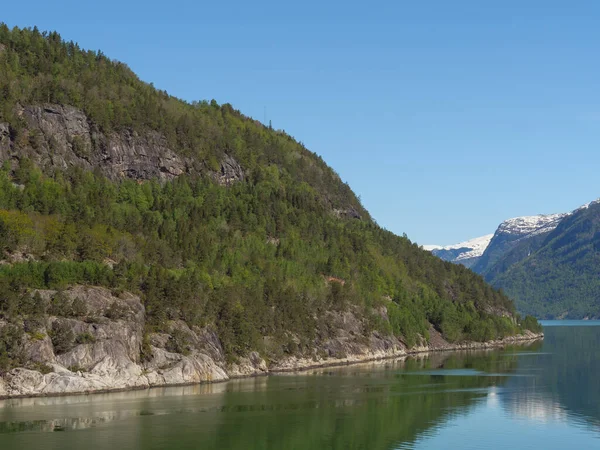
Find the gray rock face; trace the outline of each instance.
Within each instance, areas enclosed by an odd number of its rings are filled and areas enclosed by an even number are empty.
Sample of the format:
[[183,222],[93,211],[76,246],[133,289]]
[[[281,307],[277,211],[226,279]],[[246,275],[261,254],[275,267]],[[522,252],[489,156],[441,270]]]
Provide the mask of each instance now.
[[[164,332],[145,335],[145,310],[138,297],[127,292],[115,297],[108,289],[97,287],[74,286],[63,293],[69,302],[78,299],[85,305],[85,314],[79,317],[48,317],[43,325],[38,325],[34,333],[22,333],[22,356],[28,367],[14,368],[0,377],[0,396],[24,396],[74,393],[227,380],[231,377],[265,374],[272,370],[289,370],[327,364],[338,364],[397,355],[406,351],[404,345],[394,338],[375,335],[365,339],[365,324],[351,312],[327,313],[327,331],[322,332],[315,342],[312,357],[299,358],[281,353],[270,365],[255,351],[231,364],[227,362],[221,343],[215,331],[207,328],[189,327],[184,321],[169,321]],[[55,291],[39,290],[40,297],[47,302],[55,295]],[[145,341],[147,346],[141,358]]]
[[[268,365],[258,352],[252,352],[232,363],[228,363],[217,334],[209,328],[189,327],[184,321],[171,321],[166,324],[166,332],[144,335],[146,320],[144,307],[137,296],[127,293],[114,296],[107,288],[75,286],[63,293],[68,300],[80,299],[85,305],[86,314],[79,317],[50,317],[33,333],[22,333],[22,359],[28,366],[13,369],[0,375],[0,397],[68,394],[220,381],[231,378],[351,363],[405,355],[410,352],[457,348],[475,348],[483,344],[449,345],[434,329],[430,330],[431,340],[429,344],[424,341],[410,349],[395,337],[368,331],[365,323],[351,311],[326,313],[324,319],[327,326],[318,331],[310,351],[302,356],[282,352],[274,353]],[[39,295],[47,301],[54,295],[54,291],[40,290]],[[386,307],[380,307],[377,313],[387,321]],[[265,343],[277,348],[278,344],[266,337]],[[503,345],[502,341],[482,345]],[[525,339],[536,338],[528,335]],[[0,327],[8,325],[0,322]]]
[[126,176],[131,178],[140,179],[156,178],[170,179],[187,171],[186,162],[169,149],[165,138],[155,132],[150,131],[142,135],[126,130],[107,136],[99,132],[96,126],[90,123],[83,112],[70,106],[46,105],[42,106],[27,106],[22,111],[22,115],[32,132],[38,134],[36,148],[31,147],[29,156],[44,168],[52,167],[65,168],[75,165],[88,169],[98,167],[107,176],[112,179]]
[[106,135],[79,109],[69,106],[46,104],[45,105],[25,106],[17,112],[27,123],[27,145],[21,144],[18,150],[12,141],[8,124],[0,122],[0,162],[9,161],[15,168],[20,158],[27,157],[44,169],[63,169],[74,166],[89,170],[97,168],[106,176],[113,180],[125,177],[141,180],[154,178],[168,180],[185,173],[204,171],[223,185],[228,185],[245,179],[244,170],[232,156],[226,154],[223,158],[219,172],[212,172],[202,167],[195,167],[191,159],[184,158],[178,155],[170,148],[166,138],[157,132],[150,130],[140,134],[126,129]]
[[243,170],[239,163],[235,159],[226,154],[221,164],[220,172],[214,176],[219,184],[224,185],[230,185],[236,182],[245,180],[245,175]]
[[[145,310],[138,297],[127,293],[115,298],[106,288],[77,286],[65,291],[65,296],[72,300],[76,298],[84,300],[87,311],[86,317],[49,317],[44,328],[36,333],[37,338],[33,338],[24,333],[22,353],[25,361],[37,363],[45,366],[49,373],[25,368],[16,368],[0,377],[0,396],[18,396],[73,393],[145,387],[164,385],[216,381],[228,379],[223,352],[219,340],[213,332],[204,329],[192,330],[182,322],[171,322],[170,329],[186,335],[189,348],[185,354],[170,352],[166,348],[172,335],[151,335],[150,359],[142,362],[141,353],[145,323]],[[42,298],[49,299],[54,291],[40,291]],[[72,347],[62,353],[65,341]],[[54,345],[53,341],[62,343],[60,349]]]

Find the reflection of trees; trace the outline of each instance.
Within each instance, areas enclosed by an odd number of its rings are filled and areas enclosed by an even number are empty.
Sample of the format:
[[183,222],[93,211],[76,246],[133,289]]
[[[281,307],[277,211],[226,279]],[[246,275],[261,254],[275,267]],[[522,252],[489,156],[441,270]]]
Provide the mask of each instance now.
[[[24,400],[51,409],[46,422],[20,422],[21,429],[44,431],[58,424],[66,429],[66,433],[16,433],[0,434],[0,448],[34,447],[42,442],[47,449],[104,448],[160,449],[164,448],[197,449],[363,449],[388,450],[402,443],[409,443],[453,417],[465,413],[493,386],[503,385],[508,378],[500,374],[514,372],[518,357],[491,351],[456,353],[434,353],[401,360],[372,363],[337,369],[330,368],[299,375],[291,374],[234,381],[222,384],[116,394],[89,398],[81,397]],[[0,419],[6,424],[12,423],[0,407]],[[99,429],[73,433],[69,430],[88,427]],[[56,407],[63,411],[63,419],[56,421]],[[478,372],[486,372],[488,376],[478,376]],[[112,420],[110,427],[102,425]]]
[[[341,369],[321,369],[318,376],[287,376],[268,378],[269,388],[257,393],[250,393],[244,402],[237,396],[232,396],[224,403],[229,405],[214,442],[216,448],[273,449],[390,449],[403,442],[412,442],[422,433],[454,415],[463,413],[485,393],[478,389],[486,389],[490,386],[504,383],[506,376],[453,376],[430,374],[419,374],[419,370],[441,367],[445,369],[468,368],[494,373],[506,372],[516,367],[516,358],[499,358],[494,351],[474,353],[435,354],[415,359]],[[358,372],[361,376],[353,376]]]

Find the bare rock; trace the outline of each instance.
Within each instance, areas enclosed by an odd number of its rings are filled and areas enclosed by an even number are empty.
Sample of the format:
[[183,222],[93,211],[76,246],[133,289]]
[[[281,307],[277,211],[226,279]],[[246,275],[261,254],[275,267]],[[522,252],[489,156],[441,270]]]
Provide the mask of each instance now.
[[23,345],[23,356],[26,361],[29,361],[46,364],[55,362],[55,357],[52,342],[46,333],[42,340],[30,337],[27,337]]
[[252,352],[246,357],[242,357],[235,363],[230,364],[227,371],[230,376],[234,377],[238,377],[251,375],[266,374],[269,370],[265,360],[256,352]]
[[[107,288],[76,286],[65,291],[64,295],[70,300],[81,299],[87,311],[85,317],[50,317],[31,336],[24,332],[21,340],[23,355],[27,360],[45,365],[51,372],[46,374],[25,368],[15,368],[0,376],[0,397],[45,395],[90,392],[157,386],[221,381],[236,377],[265,374],[275,371],[291,371],[331,365],[340,365],[392,357],[403,357],[409,353],[437,350],[487,348],[535,339],[544,336],[528,332],[521,335],[484,343],[469,342],[450,344],[432,327],[429,344],[423,340],[410,350],[396,337],[368,331],[365,324],[354,311],[329,312],[324,316],[326,324],[308,348],[296,336],[288,335],[289,341],[295,343],[296,354],[284,353],[280,343],[265,338],[266,347],[277,356],[268,363],[255,351],[228,365],[217,333],[210,328],[190,327],[183,321],[172,321],[166,324],[166,332],[149,334],[150,355],[145,354],[145,361],[141,360],[141,348],[144,341],[145,311],[139,297],[126,293],[115,297]],[[40,296],[48,302],[56,292],[49,290],[39,290]],[[376,312],[386,318],[385,307]],[[66,344],[64,335],[57,335],[58,331],[67,333]],[[0,321],[0,327],[7,326],[6,322]],[[57,346],[49,338],[50,333]]]
[[65,169],[74,165],[87,170],[98,169],[111,180],[116,180],[126,177],[142,181],[152,179],[169,180],[183,174],[204,171],[221,185],[228,186],[246,179],[246,174],[239,163],[233,156],[225,154],[220,163],[218,171],[208,170],[202,163],[178,155],[170,146],[166,137],[157,131],[149,129],[139,133],[130,129],[121,129],[108,134],[104,133],[81,110],[71,106],[52,104],[18,106],[16,113],[25,120],[27,137],[25,148],[16,148],[15,142],[11,141],[10,129],[8,123],[0,123],[0,162],[9,161],[14,169],[21,158],[26,157],[45,170]]
[[0,380],[0,397],[3,397],[8,395],[8,392],[6,388],[6,385],[3,379],[1,377]]
[[235,182],[244,181],[245,177],[245,174],[240,164],[231,156],[226,154],[221,162],[221,166],[219,172],[215,177],[218,183],[222,185],[228,186],[235,183]]
[[0,129],[0,156],[3,160],[12,157],[16,158],[27,156],[43,168],[66,168],[72,166],[77,166],[87,169],[98,168],[108,177],[112,179],[127,177],[142,180],[153,178],[170,179],[187,172],[188,162],[176,154],[169,146],[165,137],[152,130],[139,134],[130,130],[122,130],[106,136],[87,117],[82,111],[74,107],[51,104],[32,106],[25,106],[19,113],[28,124],[28,131],[33,145],[29,148],[20,150],[18,155],[10,153],[10,145],[6,144],[8,133]]

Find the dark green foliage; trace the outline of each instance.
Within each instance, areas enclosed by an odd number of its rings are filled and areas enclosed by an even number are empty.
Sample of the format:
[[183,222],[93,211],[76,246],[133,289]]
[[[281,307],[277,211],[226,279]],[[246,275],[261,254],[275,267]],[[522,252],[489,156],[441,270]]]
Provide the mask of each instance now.
[[188,335],[182,331],[178,328],[173,328],[175,329],[171,330],[169,339],[166,344],[166,350],[175,353],[179,353],[184,355],[188,355],[191,350],[191,346]]
[[72,304],[70,300],[63,294],[65,293],[58,291],[52,298],[48,310],[48,314],[55,316],[59,316],[66,317],[71,315],[72,311]]
[[72,328],[69,324],[65,322],[55,321],[52,325],[52,327],[49,332],[50,337],[56,354],[62,354],[67,352],[71,350],[75,345],[75,337]]
[[[62,41],[58,32],[41,33],[36,29],[10,29],[0,22],[0,45],[4,47],[0,55],[0,121],[9,123],[17,146],[36,148],[43,137],[29,131],[15,109],[16,105],[32,105],[50,103],[79,107],[105,134],[125,128],[140,132],[151,130],[160,132],[166,139],[172,149],[183,156],[194,158],[200,167],[216,171],[220,170],[220,161],[225,153],[235,157],[256,181],[263,175],[253,170],[272,164],[282,168],[298,183],[308,183],[320,193],[320,202],[344,209],[350,207],[366,218],[370,217],[347,184],[341,182],[338,175],[317,155],[307,149],[284,132],[274,130],[242,115],[229,104],[219,106],[215,101],[186,103],[141,81],[125,64],[110,59],[100,52],[82,50],[76,43]],[[77,156],[85,158],[100,148],[87,148],[83,139],[75,135],[69,144]],[[49,142],[49,147],[57,146],[57,142]]]
[[144,330],[144,332],[140,353],[140,360],[144,362],[148,361],[152,359],[152,349],[150,339],[149,330]]
[[528,315],[522,320],[521,324],[524,329],[529,330],[533,332],[540,333],[543,329],[540,323],[532,316]]
[[95,343],[96,341],[95,337],[89,333],[85,332],[80,334],[75,338],[75,343],[78,344],[88,344]]
[[8,324],[0,326],[0,373],[4,372],[17,365],[20,360],[20,348],[22,337],[22,331],[16,326]]
[[78,297],[73,300],[71,307],[71,311],[73,316],[76,317],[81,317],[86,315],[87,313],[87,307],[84,301]]
[[112,320],[121,320],[126,318],[128,313],[128,309],[120,304],[115,300],[105,312],[105,317],[106,317]]

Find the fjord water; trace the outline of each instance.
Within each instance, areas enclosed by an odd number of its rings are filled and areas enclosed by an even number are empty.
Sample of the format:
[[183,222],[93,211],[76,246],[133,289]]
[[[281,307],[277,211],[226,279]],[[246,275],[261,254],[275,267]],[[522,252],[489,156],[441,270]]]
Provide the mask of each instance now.
[[489,351],[438,353],[401,360],[365,364],[341,368],[232,381],[226,383],[85,396],[8,400],[0,402],[0,449],[277,449],[501,449],[505,448],[526,449],[600,448],[600,322],[545,322],[545,341],[522,346]]

